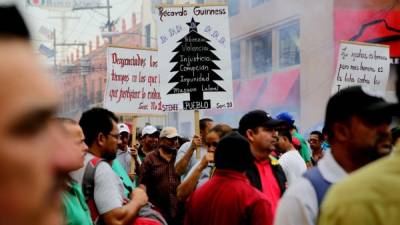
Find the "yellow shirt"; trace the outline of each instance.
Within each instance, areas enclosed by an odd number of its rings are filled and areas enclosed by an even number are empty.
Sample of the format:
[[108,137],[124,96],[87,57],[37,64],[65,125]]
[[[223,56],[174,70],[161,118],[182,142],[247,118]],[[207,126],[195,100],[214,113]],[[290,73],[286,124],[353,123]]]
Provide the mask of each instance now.
[[400,146],[397,146],[395,152],[391,155],[378,160],[355,172],[341,182],[333,186],[329,191],[322,205],[319,221],[318,225],[344,225],[348,224],[355,225],[396,225],[400,224]]

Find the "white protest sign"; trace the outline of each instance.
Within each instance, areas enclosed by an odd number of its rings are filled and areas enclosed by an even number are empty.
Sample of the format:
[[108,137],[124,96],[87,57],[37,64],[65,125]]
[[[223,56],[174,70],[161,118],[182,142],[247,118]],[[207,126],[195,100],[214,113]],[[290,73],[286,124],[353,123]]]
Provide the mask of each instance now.
[[172,105],[176,105],[178,109],[188,110],[192,110],[216,108],[233,108],[232,80],[230,44],[228,10],[227,5],[215,4],[213,5],[193,5],[159,6],[157,15],[158,43],[160,63],[159,68],[161,72],[162,96],[164,103]]
[[346,87],[359,85],[368,90],[381,96],[385,96],[385,93],[390,70],[390,65],[389,46],[363,43],[342,41],[339,48],[338,61],[335,75],[331,93],[333,94]]
[[123,48],[119,47],[109,47],[107,50],[107,80],[106,89],[104,97],[104,107],[114,112],[121,113],[152,114],[158,114],[163,112],[164,108],[161,101],[160,86],[160,77],[158,69],[157,50]]

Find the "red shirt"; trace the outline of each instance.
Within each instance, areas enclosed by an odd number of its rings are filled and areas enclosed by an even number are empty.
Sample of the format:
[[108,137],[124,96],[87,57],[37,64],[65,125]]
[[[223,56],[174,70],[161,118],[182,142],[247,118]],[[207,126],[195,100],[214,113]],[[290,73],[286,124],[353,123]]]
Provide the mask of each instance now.
[[246,177],[243,173],[227,170],[219,170],[217,169],[211,179],[191,195],[186,206],[186,210],[185,225],[270,225],[274,222],[270,203],[262,193],[250,185]]
[[266,160],[262,161],[255,161],[258,170],[260,175],[261,183],[263,192],[267,198],[271,202],[271,206],[273,214],[274,216],[276,210],[279,199],[280,199],[281,193],[278,183],[273,173],[269,160]]

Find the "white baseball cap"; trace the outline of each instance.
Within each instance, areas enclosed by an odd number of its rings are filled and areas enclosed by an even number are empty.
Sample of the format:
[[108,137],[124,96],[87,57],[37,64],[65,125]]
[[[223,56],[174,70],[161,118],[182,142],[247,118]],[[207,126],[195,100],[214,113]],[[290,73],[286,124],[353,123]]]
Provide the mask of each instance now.
[[157,128],[151,125],[149,125],[145,126],[142,130],[142,136],[149,134],[155,134],[153,133],[158,132]]
[[120,123],[116,126],[118,126],[119,132],[119,133],[126,132],[130,134],[130,130],[128,126],[124,123]]
[[179,135],[176,128],[174,127],[166,127],[162,129],[160,134],[160,138],[166,137],[167,138],[172,138],[179,137]]

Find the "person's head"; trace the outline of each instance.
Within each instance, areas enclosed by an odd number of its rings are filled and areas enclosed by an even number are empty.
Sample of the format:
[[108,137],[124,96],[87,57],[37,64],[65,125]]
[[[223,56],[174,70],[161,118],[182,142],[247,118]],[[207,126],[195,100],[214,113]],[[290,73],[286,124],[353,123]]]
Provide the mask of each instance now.
[[276,127],[282,124],[282,121],[273,119],[269,114],[262,110],[255,110],[249,112],[242,117],[239,122],[239,133],[245,137],[246,137],[250,144],[253,154],[256,152],[265,152],[263,153],[268,154],[274,149],[274,145],[277,140]]
[[289,129],[279,129],[278,132],[278,140],[275,145],[277,150],[278,150],[283,153],[290,150],[294,148],[293,144],[292,143],[292,137],[291,133]]
[[74,120],[67,118],[62,118],[58,117],[60,118],[56,118],[56,121],[61,124],[62,128],[66,134],[66,140],[64,141],[70,141],[73,143],[69,146],[71,146],[71,150],[67,153],[71,153],[67,155],[66,151],[64,157],[68,157],[72,159],[74,168],[70,171],[81,169],[80,168],[84,166],[84,157],[87,152],[88,148],[88,147],[85,142],[85,137],[81,128],[78,123]]
[[394,105],[386,102],[383,98],[367,94],[365,90],[359,86],[344,88],[330,98],[327,105],[325,121],[325,126],[328,136],[329,142],[331,145],[332,153],[336,155],[341,154],[354,165],[355,169],[380,157],[381,156],[377,150],[379,145],[390,136],[390,131],[389,126],[391,122],[392,115],[396,113]]
[[155,150],[158,146],[159,142],[159,136],[160,134],[156,127],[155,127],[151,125],[148,125],[143,128],[141,133],[142,135],[141,140],[141,144],[142,144],[145,151],[147,152]]
[[82,114],[79,124],[82,128],[85,138],[85,143],[89,146],[89,150],[91,153],[108,161],[111,161],[116,158],[116,154],[119,134],[117,125],[118,119],[115,114],[108,110],[103,108],[92,108]]
[[211,128],[208,133],[206,137],[206,141],[205,143],[208,152],[215,152],[218,142],[226,135],[231,132],[232,132],[232,128],[228,125],[226,124],[220,123]]
[[287,128],[291,130],[293,130],[294,129],[297,133],[297,127],[294,125],[295,121],[294,117],[288,112],[280,112],[276,117],[276,119],[286,122],[284,124],[284,126],[288,126],[285,129]]
[[127,150],[129,145],[129,141],[130,131],[129,127],[125,124],[124,123],[120,123],[116,126],[118,126],[119,136],[118,148],[122,150]]
[[59,103],[59,98],[51,78],[40,65],[36,54],[29,41],[30,37],[29,32],[18,10],[14,6],[2,7],[0,9],[0,117],[0,175],[1,179],[0,186],[0,223],[17,225],[26,224],[34,225],[57,224],[62,220],[61,196],[68,173],[72,167],[70,157],[64,157],[65,152],[69,151],[70,146],[64,142],[65,135],[60,126],[53,119]]
[[177,148],[179,144],[178,141],[179,135],[176,128],[174,127],[166,127],[162,129],[160,133],[160,140],[159,147],[164,151],[169,154],[174,153],[177,151]]
[[308,141],[311,149],[314,150],[319,150],[323,147],[321,147],[324,140],[323,134],[319,131],[315,130],[310,133],[309,139]]
[[250,149],[249,141],[237,132],[231,132],[221,139],[218,144],[214,159],[215,159],[215,163],[216,169],[232,170],[239,172],[243,172],[249,169],[252,164],[254,159]]
[[214,125],[214,123],[212,119],[208,118],[202,118],[204,119],[200,119],[199,123],[200,133],[201,138],[203,142],[204,142],[207,135],[209,131]]

